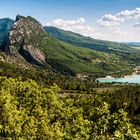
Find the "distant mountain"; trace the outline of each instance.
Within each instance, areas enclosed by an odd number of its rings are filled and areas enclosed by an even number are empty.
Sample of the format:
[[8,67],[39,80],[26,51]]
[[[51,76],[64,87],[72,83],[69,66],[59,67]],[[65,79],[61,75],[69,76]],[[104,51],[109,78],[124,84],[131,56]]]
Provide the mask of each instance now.
[[47,32],[52,36],[60,40],[64,41],[73,45],[85,48],[90,48],[88,49],[96,50],[100,52],[104,52],[108,54],[114,54],[128,61],[140,62],[139,53],[140,53],[139,50],[134,50],[136,49],[131,48],[131,45],[122,43],[106,41],[105,40],[101,40],[93,39],[94,38],[84,36],[70,31],[66,31],[55,27],[49,26],[45,26],[44,29]]
[[0,19],[0,45],[5,44],[6,41],[8,37],[8,32],[9,34],[10,29],[14,22],[12,19],[6,18],[2,18],[4,19]]
[[10,24],[5,24],[2,29],[2,34],[6,35],[6,41],[3,45],[3,49],[8,55],[7,57],[0,55],[2,61],[18,65],[23,62],[27,68],[28,64],[34,66],[39,67],[40,71],[42,69],[47,70],[66,75],[75,75],[80,73],[96,75],[102,75],[113,74],[113,73],[117,74],[130,71],[136,65],[140,65],[140,52],[125,46],[125,45],[113,42],[97,40],[90,38],[74,33],[61,30],[56,28],[50,27],[43,27],[40,22],[30,16],[26,17],[21,16],[17,16],[14,22],[11,20]]
[[123,42],[124,44],[136,46],[140,47],[140,42]]
[[130,51],[130,49],[128,48],[126,48],[126,46],[129,47],[126,44],[114,42],[107,41],[94,39],[93,38],[84,36],[70,31],[66,31],[55,27],[49,26],[45,26],[44,28],[46,32],[47,32],[54,37],[61,40],[71,44],[86,48],[88,48],[99,51],[106,52],[110,53],[115,52],[120,49],[120,51]]

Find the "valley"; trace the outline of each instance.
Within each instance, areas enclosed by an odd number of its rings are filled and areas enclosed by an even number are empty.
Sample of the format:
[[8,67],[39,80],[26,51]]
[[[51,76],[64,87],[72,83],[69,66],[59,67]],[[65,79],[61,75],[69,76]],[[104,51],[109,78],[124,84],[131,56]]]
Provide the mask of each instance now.
[[[17,15],[15,20],[10,19],[8,18],[0,19],[0,111],[1,118],[0,121],[0,139],[5,139],[9,138],[14,139],[34,139],[51,140],[56,139],[65,140],[99,140],[113,140],[126,139],[139,140],[140,136],[140,86],[137,84],[117,84],[112,81],[107,83],[96,81],[97,78],[104,77],[110,75],[116,78],[133,73],[133,69],[140,65],[140,50],[133,48],[127,44],[120,43],[95,39],[72,32],[63,30],[52,26],[42,26],[40,22],[31,16],[24,17],[26,16]],[[135,76],[137,81],[139,77]]]

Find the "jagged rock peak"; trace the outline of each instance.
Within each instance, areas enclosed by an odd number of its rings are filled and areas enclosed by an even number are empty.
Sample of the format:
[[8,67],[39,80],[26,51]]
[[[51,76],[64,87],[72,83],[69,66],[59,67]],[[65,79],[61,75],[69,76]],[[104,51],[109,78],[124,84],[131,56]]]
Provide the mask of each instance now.
[[20,54],[21,55],[26,59],[33,63],[40,64],[44,62],[45,60],[45,58],[42,52],[37,48],[36,44],[32,44],[31,41],[32,38],[39,35],[43,34],[44,32],[43,26],[35,19],[31,17],[30,16],[26,17],[19,15],[17,15],[13,26],[12,26],[9,34],[8,49],[5,50],[7,50],[12,54],[16,55],[16,56]]
[[17,15],[16,19],[13,26],[12,27],[9,34],[9,43],[8,43],[10,47],[9,48],[9,49],[13,48],[12,46],[16,47],[16,49],[21,49],[19,48],[25,44],[29,44],[32,37],[33,36],[43,33],[44,31],[42,26],[38,21],[31,17],[30,16],[26,17],[21,16]]
[[21,18],[25,18],[23,16],[19,15],[17,15],[16,18],[15,22],[16,21],[17,21],[21,19]]

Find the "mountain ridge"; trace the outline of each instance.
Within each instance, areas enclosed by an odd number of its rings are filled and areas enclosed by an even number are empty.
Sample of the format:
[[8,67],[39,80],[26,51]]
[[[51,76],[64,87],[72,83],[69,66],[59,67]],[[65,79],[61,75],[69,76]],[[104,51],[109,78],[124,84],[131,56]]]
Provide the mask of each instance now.
[[[46,31],[47,32],[54,37],[61,40],[71,44],[76,45],[82,47],[86,47],[94,50],[106,52],[110,52],[109,48],[106,48],[112,45],[113,46],[118,47],[122,45],[123,47],[130,46],[126,44],[113,41],[102,40],[100,39],[95,39],[87,36],[81,35],[81,34],[70,31],[65,30],[57,28],[58,27],[48,26],[44,26],[44,28]],[[84,39],[83,40],[83,41],[80,40]]]
[[140,61],[139,56],[140,51],[135,49],[131,47],[131,45],[123,43],[115,42],[100,40],[89,37],[84,36],[73,32],[60,29],[56,27],[50,26],[45,26],[44,28],[46,31],[47,32],[54,37],[63,41],[71,44],[77,46],[85,48],[90,48],[88,49],[96,50],[100,52],[104,52],[110,54],[115,54],[119,56],[124,58],[125,59],[130,61],[134,61],[134,63]]
[[[137,63],[133,61],[133,57],[136,59],[137,58],[133,56],[132,56],[132,60],[128,59],[130,60],[125,59],[123,55],[120,55],[120,51],[119,48],[115,48],[111,47],[115,50],[111,51],[110,52],[107,42],[101,41],[100,43],[102,43],[106,45],[106,47],[101,46],[101,48],[99,49],[103,48],[107,50],[99,50],[89,48],[91,47],[86,47],[78,46],[78,44],[73,44],[66,41],[63,41],[53,36],[48,32],[46,32],[44,27],[42,26],[40,22],[33,18],[29,16],[27,17],[17,15],[16,19],[11,27],[9,32],[8,35],[8,44],[5,49],[6,53],[8,51],[7,50],[13,55],[19,59],[19,58],[24,59],[29,63],[39,66],[44,67],[44,69],[48,69],[48,68],[65,75],[75,75],[79,73],[87,73],[95,75],[104,75],[108,74],[115,73],[115,71],[120,71],[125,69],[125,67],[130,67],[131,70]],[[133,49],[125,48],[124,48],[121,53],[124,53],[126,55],[133,53]],[[81,37],[81,35],[79,34],[74,34],[77,36]],[[97,40],[93,39],[92,40],[92,42]],[[87,39],[92,39],[90,38],[86,37],[86,38]],[[98,46],[96,47],[100,47],[99,43]],[[83,40],[85,37],[83,36]],[[113,41],[112,44],[108,44],[113,45]],[[115,42],[114,45],[116,45]],[[139,56],[138,59],[140,59]],[[114,52],[116,53],[111,53]]]

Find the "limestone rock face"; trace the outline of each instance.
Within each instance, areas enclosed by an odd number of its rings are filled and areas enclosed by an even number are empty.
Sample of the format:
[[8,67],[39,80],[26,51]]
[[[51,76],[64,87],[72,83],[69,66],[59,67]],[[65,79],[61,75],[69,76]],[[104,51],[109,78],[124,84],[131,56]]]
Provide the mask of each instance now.
[[36,47],[36,44],[31,44],[31,40],[34,35],[34,37],[40,35],[44,32],[42,25],[38,22],[38,21],[31,17],[25,17],[17,15],[16,19],[13,26],[12,27],[9,34],[9,39],[7,47],[5,48],[5,52],[6,51],[13,55],[18,56],[19,56],[19,54],[23,57],[28,61],[35,64],[39,65],[43,65],[44,62],[45,64],[45,58],[43,52]]

